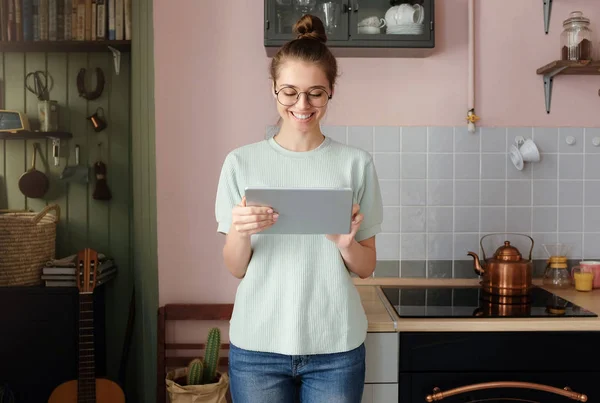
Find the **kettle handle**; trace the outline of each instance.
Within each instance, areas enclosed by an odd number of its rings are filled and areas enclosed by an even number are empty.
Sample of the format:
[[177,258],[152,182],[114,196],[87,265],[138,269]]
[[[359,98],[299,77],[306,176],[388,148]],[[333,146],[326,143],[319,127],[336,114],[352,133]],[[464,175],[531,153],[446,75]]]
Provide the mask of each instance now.
[[483,246],[483,239],[489,236],[494,235],[514,235],[523,236],[529,238],[531,241],[531,247],[529,252],[529,256],[527,260],[531,260],[532,258],[532,253],[534,245],[534,241],[532,237],[528,235],[519,233],[491,233],[483,236],[480,240],[480,245],[483,258],[484,262],[487,259],[485,254],[485,250]]

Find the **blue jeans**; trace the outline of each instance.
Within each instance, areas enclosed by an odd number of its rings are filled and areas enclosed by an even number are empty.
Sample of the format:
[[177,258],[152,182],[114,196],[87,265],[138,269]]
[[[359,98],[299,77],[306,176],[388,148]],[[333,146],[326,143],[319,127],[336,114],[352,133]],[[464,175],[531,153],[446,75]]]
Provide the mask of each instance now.
[[230,392],[234,403],[361,403],[365,376],[365,344],[347,352],[310,355],[286,355],[245,350],[230,344],[229,361]]

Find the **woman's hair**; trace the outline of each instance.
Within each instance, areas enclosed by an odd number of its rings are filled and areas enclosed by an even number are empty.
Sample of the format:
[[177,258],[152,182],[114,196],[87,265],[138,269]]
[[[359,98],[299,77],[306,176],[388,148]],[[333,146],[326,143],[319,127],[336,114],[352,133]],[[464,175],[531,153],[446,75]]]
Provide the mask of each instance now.
[[296,35],[296,39],[291,40],[281,47],[272,59],[270,69],[271,78],[275,82],[279,75],[279,70],[284,62],[289,59],[293,59],[316,64],[321,67],[329,82],[331,90],[333,89],[338,75],[337,60],[326,45],[327,37],[323,23],[318,17],[308,14],[301,17],[294,26],[294,31]]

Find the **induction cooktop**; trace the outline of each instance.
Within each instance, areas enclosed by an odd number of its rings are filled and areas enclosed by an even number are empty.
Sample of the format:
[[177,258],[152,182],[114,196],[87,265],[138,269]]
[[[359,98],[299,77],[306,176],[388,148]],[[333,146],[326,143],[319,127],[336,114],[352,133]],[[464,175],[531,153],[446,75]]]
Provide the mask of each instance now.
[[528,297],[520,297],[508,298],[491,295],[485,292],[479,287],[421,287],[381,286],[382,291],[400,317],[425,318],[498,318],[517,317],[544,318],[557,317],[597,317],[598,315],[556,295],[540,287],[534,287]]

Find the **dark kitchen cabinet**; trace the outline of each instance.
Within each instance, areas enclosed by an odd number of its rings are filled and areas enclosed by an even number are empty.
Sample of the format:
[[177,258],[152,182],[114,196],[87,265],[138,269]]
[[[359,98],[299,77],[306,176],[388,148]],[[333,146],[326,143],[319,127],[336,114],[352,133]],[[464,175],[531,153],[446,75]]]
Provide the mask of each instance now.
[[[292,30],[294,24],[303,14],[312,14],[318,16],[324,23],[328,38],[327,44],[331,47],[360,48],[435,48],[434,0],[264,0],[264,46],[269,47],[278,47],[294,38]],[[400,25],[387,25],[386,16],[389,21],[401,21]],[[373,25],[365,26],[369,18],[372,23],[379,22],[380,28]],[[418,21],[405,24],[411,16]],[[403,7],[403,12],[398,12],[398,7]],[[413,14],[407,7],[411,7],[415,10]]]
[[[598,394],[594,387],[597,383],[599,373],[571,372],[564,373],[558,372],[508,372],[438,373],[425,373],[407,374],[401,377],[399,385],[400,395],[399,402],[426,402],[427,397],[434,394],[431,386],[434,382],[436,387],[442,392],[447,392],[454,388],[467,386],[489,382],[524,382],[561,389],[568,386],[573,392],[586,395],[588,402],[596,402]],[[528,402],[561,403],[575,402],[574,400],[551,392],[525,387],[521,388],[511,387],[499,387],[487,389],[468,391],[452,396],[446,397],[439,401],[443,403],[470,403],[474,402],[501,403]]]
[[597,383],[600,378],[600,351],[596,346],[600,332],[450,332],[446,333],[399,333],[399,402],[425,402],[427,397],[437,388],[442,392],[489,382],[519,382],[532,383],[534,387],[519,388],[515,387],[489,388],[469,391],[440,399],[445,403],[484,401],[489,402],[529,401],[536,402],[566,402],[574,400],[536,387],[569,388],[574,392],[586,395],[589,402],[600,401]]
[[[63,382],[77,378],[78,358],[78,324],[79,296],[77,288],[39,287],[0,287],[0,377],[0,386],[6,385],[14,393],[15,403],[46,403],[53,389]],[[106,363],[104,291],[102,286],[94,291],[94,322],[95,362],[96,376],[106,376]]]

